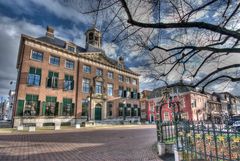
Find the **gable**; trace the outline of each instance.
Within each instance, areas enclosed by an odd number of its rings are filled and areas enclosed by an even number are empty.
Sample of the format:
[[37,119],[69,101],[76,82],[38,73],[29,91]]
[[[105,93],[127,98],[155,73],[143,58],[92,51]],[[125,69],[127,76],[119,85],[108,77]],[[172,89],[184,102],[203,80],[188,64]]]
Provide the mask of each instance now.
[[81,54],[82,57],[92,60],[96,62],[98,62],[102,64],[113,66],[116,66],[117,68],[117,61],[111,59],[106,56],[105,54],[101,53],[97,52],[99,53],[87,53]]

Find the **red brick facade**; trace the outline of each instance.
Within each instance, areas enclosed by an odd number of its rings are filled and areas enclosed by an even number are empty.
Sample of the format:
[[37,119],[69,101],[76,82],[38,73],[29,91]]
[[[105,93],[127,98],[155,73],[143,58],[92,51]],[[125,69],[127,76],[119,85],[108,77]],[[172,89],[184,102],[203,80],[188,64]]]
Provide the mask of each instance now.
[[[34,116],[45,118],[46,108],[47,97],[55,101],[54,116],[57,117],[65,117],[64,110],[71,111],[66,117],[82,118],[83,102],[88,100],[88,112],[89,119],[95,119],[95,106],[98,106],[101,110],[99,114],[101,120],[123,117],[123,113],[119,117],[120,111],[119,103],[123,103],[121,110],[124,110],[127,105],[130,109],[130,114],[129,111],[127,117],[139,117],[139,113],[140,113],[138,96],[139,86],[138,74],[133,72],[124,66],[124,62],[119,62],[123,66],[120,68],[117,60],[114,64],[101,50],[95,52],[91,51],[76,51],[74,52],[40,40],[22,34],[20,45],[17,65],[18,73],[18,77],[16,89],[16,100],[15,104],[14,115],[18,117],[24,116],[25,112],[27,99],[33,98],[37,100],[29,106],[30,110],[29,114],[33,113],[31,109],[35,110]],[[43,57],[41,61],[33,60],[31,53],[36,51],[42,53]],[[91,82],[88,87],[92,89],[88,92],[83,92],[83,79],[87,79]],[[49,75],[50,71],[54,78],[57,74],[57,80],[51,78],[50,84],[55,83],[57,84],[57,88],[48,88]],[[51,55],[59,58],[59,65],[53,65],[50,61]],[[71,77],[71,90],[65,90],[66,80]],[[30,75],[31,69],[40,71],[39,75],[35,76]],[[74,65],[73,69],[66,68],[67,61],[71,61]],[[83,68],[84,64],[91,67],[90,73],[86,73]],[[97,87],[96,82],[100,82],[101,86],[99,88],[102,94],[96,94]],[[96,76],[96,69],[102,69],[102,76]],[[109,89],[112,96],[108,96],[108,83],[114,87]],[[39,85],[29,85],[29,81],[33,81],[39,83]],[[119,86],[123,87],[122,96],[119,96]],[[113,72],[113,79],[108,78],[108,72]],[[119,81],[119,75],[123,75],[123,82]],[[69,105],[69,109],[65,109],[65,104]],[[111,109],[109,105],[109,111],[106,105],[111,104]],[[126,81],[127,77],[131,81]],[[129,88],[129,92],[125,91]],[[75,51],[78,47],[76,45]],[[31,80],[28,79],[32,76]],[[40,84],[39,81],[39,77],[40,75]],[[70,44],[74,46],[71,42]]]
[[[204,109],[206,108],[207,96],[203,94],[196,92],[188,91],[190,92],[179,93],[181,94],[174,95],[166,101],[167,100],[162,100],[162,97],[158,97],[146,99],[145,102],[145,108],[141,107],[142,111],[146,111],[146,121],[152,122],[153,118],[155,122],[157,116],[157,112],[159,114],[161,113],[159,111],[161,106],[162,119],[164,121],[172,121],[174,109],[175,109],[175,112],[180,112],[181,114],[182,119],[197,121],[200,120],[204,120],[206,116],[205,115]],[[142,106],[142,101],[141,104]],[[158,112],[157,110],[158,107]]]

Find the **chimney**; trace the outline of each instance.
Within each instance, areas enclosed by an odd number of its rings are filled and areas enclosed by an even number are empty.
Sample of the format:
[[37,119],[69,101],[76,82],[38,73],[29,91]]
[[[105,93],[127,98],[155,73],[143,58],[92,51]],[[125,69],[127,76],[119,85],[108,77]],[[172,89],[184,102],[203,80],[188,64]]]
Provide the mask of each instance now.
[[47,37],[54,38],[54,29],[52,27],[48,26],[47,25],[47,30],[46,35]]
[[118,63],[124,64],[124,59],[121,55],[118,60],[120,62]]
[[118,59],[118,67],[120,68],[124,68],[124,59],[121,55]]

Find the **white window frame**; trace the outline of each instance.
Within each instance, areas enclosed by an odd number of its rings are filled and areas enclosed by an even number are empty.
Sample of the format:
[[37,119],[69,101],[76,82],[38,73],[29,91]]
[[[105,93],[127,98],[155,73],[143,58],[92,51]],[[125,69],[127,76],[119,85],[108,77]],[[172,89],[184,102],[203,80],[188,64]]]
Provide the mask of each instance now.
[[137,80],[136,79],[132,79],[132,83],[133,85],[137,85]]
[[[60,57],[54,55],[50,55],[49,60],[49,64],[56,66],[60,66]],[[59,58],[59,64],[53,64],[51,63],[51,59],[52,57]]]
[[[113,96],[113,84],[109,84],[111,83],[107,84],[107,92],[108,96]],[[109,92],[111,88],[111,95]]]
[[[66,46],[66,50],[70,52],[76,52],[76,46],[72,45],[71,45],[67,43]],[[72,51],[68,50],[68,47],[70,47],[74,48],[74,51]]]
[[[35,61],[42,62],[43,62],[44,58],[44,53],[36,50],[31,49],[30,59]],[[42,54],[42,60],[34,59],[32,56],[33,52],[43,53]]]
[[[65,68],[68,69],[74,70],[75,64],[76,63],[72,60],[70,60],[66,59],[65,62]],[[66,66],[67,62],[67,61],[72,62],[73,62],[73,68],[70,68]]]
[[[86,73],[90,74],[91,72],[91,66],[89,65],[83,65],[83,72]],[[85,71],[85,66],[86,68],[89,67],[90,71]]]
[[[164,121],[170,121],[170,117],[169,112],[164,112]],[[166,115],[167,113],[167,117]],[[167,119],[166,120],[166,118],[167,118]]]
[[[114,75],[112,71],[108,71],[108,76],[109,79],[113,79],[114,77]],[[111,77],[109,77],[110,75],[109,74],[111,73]]]

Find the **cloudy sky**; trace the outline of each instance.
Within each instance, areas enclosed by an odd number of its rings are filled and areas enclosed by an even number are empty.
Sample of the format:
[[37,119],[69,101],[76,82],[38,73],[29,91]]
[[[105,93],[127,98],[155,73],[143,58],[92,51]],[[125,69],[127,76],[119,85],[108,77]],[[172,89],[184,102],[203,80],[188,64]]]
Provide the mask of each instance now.
[[[83,14],[80,12],[86,12],[83,10],[90,7],[83,1],[71,0],[76,3],[66,3],[67,0],[4,0],[0,0],[0,96],[7,96],[10,89],[14,89],[14,85],[11,85],[10,82],[16,80],[17,75],[16,62],[21,34],[26,34],[33,37],[37,37],[45,35],[46,26],[49,25],[55,29],[55,35],[63,39],[72,41],[77,44],[83,47],[85,46],[85,37],[84,33],[88,28],[93,26],[94,22],[94,16]],[[109,41],[109,36],[105,34],[103,45],[107,55],[113,58],[116,58],[121,55],[125,56],[125,60],[128,67],[141,73],[140,82],[140,89],[151,89],[160,85],[156,82],[152,82],[152,79],[145,78],[144,75],[147,71],[141,66],[142,59],[128,56],[130,51],[123,47]],[[236,92],[236,88],[228,87],[228,90]],[[100,24],[100,29],[105,24]],[[107,18],[99,16],[103,19]],[[152,18],[146,17],[148,19]],[[240,89],[239,84],[238,87]]]
[[[10,89],[14,89],[14,85],[10,85],[10,82],[16,80],[17,75],[16,64],[17,57],[20,39],[21,34],[26,34],[35,37],[43,36],[45,33],[45,29],[47,25],[53,26],[55,30],[55,34],[59,37],[68,40],[72,41],[81,46],[85,47],[85,37],[84,33],[94,22],[93,17],[81,14],[78,10],[74,10],[73,7],[65,4],[64,1],[46,0],[42,1],[36,0],[12,0],[10,1],[0,0],[0,68],[0,96],[6,96]],[[107,50],[107,54],[112,57],[116,59],[118,53],[119,47],[115,44],[107,42],[103,44],[103,48]],[[79,5],[83,5],[84,3]]]

